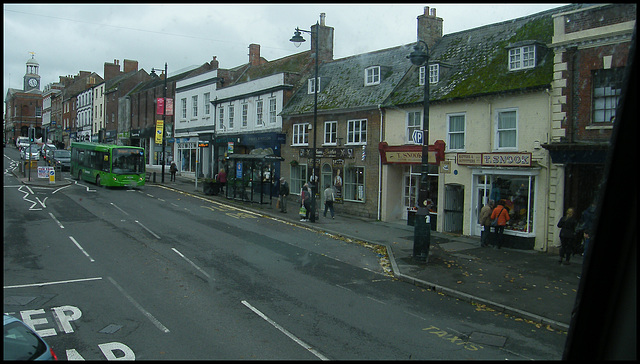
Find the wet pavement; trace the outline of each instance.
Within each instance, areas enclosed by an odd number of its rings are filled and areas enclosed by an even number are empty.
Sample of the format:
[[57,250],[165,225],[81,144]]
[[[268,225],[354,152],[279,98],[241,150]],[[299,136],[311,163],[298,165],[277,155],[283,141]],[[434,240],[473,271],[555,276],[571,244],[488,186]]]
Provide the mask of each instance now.
[[[359,217],[342,215],[340,205],[336,204],[336,219],[322,217],[323,207],[316,222],[301,222],[298,215],[299,205],[297,196],[289,196],[288,213],[283,213],[276,209],[276,197],[263,204],[239,201],[220,195],[204,195],[201,182],[197,187],[193,178],[177,176],[174,183],[167,172],[163,183],[158,169],[155,181],[149,177],[148,185],[160,184],[168,188],[257,211],[263,214],[301,225],[370,246],[380,255],[380,263],[384,271],[396,278],[436,292],[475,304],[477,310],[493,311],[549,329],[568,330],[582,271],[582,257],[576,254],[569,265],[559,265],[559,256],[543,252],[505,248],[481,247],[479,237],[462,236],[432,231],[428,263],[413,259],[414,227],[408,226],[406,221],[385,222]],[[49,180],[21,178],[23,183],[51,187],[59,187],[72,182],[68,180],[61,180],[52,185]]]

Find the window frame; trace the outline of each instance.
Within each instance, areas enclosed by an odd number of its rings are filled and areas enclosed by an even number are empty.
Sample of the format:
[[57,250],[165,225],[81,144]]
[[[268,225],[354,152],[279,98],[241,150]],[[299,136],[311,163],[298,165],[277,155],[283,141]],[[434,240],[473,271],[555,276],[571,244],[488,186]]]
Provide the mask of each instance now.
[[264,104],[262,99],[256,99],[256,124],[255,122],[256,127],[260,127],[264,126],[263,111],[263,104]]
[[364,85],[367,86],[377,85],[381,83],[381,71],[380,66],[371,66],[364,69]]
[[325,121],[324,124],[324,140],[323,145],[326,145],[333,146],[337,145],[337,121]]
[[198,117],[198,95],[192,95],[192,118],[194,118]]
[[248,126],[248,112],[249,106],[247,102],[244,102],[240,105],[242,105],[242,113],[241,117],[242,123],[241,127],[243,128],[247,128]]
[[537,47],[534,45],[523,45],[525,46],[516,47],[509,49],[508,56],[508,67],[509,71],[514,71],[530,69],[536,67],[536,61]]
[[269,99],[269,123],[274,125],[277,121],[277,99],[274,97],[270,98]]
[[[423,130],[422,127],[423,122],[422,111],[407,111],[405,120],[406,132],[406,144],[419,144],[412,140],[413,131],[418,130]],[[411,125],[411,119],[415,124],[417,121],[417,125]]]
[[[497,109],[495,116],[495,143],[494,143],[496,151],[518,151],[518,136],[519,114],[518,108],[505,108],[503,109]],[[507,113],[511,113],[515,113],[515,128],[500,128],[500,116]],[[500,137],[502,132],[503,134],[507,132],[516,132],[514,137],[515,141],[514,146],[502,146]]]
[[225,131],[226,129],[224,125],[224,107],[220,107],[222,108],[219,108],[218,119],[219,130],[221,131]]
[[[592,70],[591,113],[591,119],[590,126],[613,126],[615,121],[617,105],[619,104],[622,95],[622,91],[624,74],[624,67],[620,68],[615,68]],[[603,112],[602,120],[596,117],[597,112]],[[599,100],[603,100],[604,104],[603,107],[598,107]],[[602,95],[597,95],[597,90],[602,90]],[[610,114],[610,117],[605,117]]]
[[181,100],[182,118],[182,119],[186,119],[187,117],[187,100],[186,98],[182,98]]
[[[466,122],[467,120],[465,111],[460,113],[452,113],[446,115],[447,121],[446,128],[447,126],[447,141],[446,145],[448,151],[462,151],[466,150]],[[451,118],[463,117],[463,127],[461,131],[460,130],[452,131],[451,126]],[[459,135],[462,134],[462,147],[454,147],[451,137],[455,135]]]
[[206,92],[208,93],[204,93],[203,97],[204,109],[204,115],[210,115],[211,111],[210,96],[210,92]]
[[235,109],[234,104],[230,103],[228,106],[228,117],[227,115],[228,121],[228,127],[229,129],[233,129],[234,127]]
[[[437,63],[432,63],[434,64],[429,64],[429,83],[432,84],[437,84],[439,81],[440,65]],[[423,86],[424,85],[425,75],[425,66],[421,66],[419,69],[419,85]]]
[[307,122],[303,122],[301,123],[297,123],[292,126],[293,130],[292,135],[292,146],[309,146],[309,130],[310,124]]
[[[311,95],[315,93],[315,78],[309,78],[308,81],[308,94],[310,94]],[[321,91],[321,77],[319,77],[317,78],[318,82],[318,93],[322,92]]]
[[[366,170],[365,166],[353,166],[345,167],[343,180],[342,195],[344,201],[356,202],[361,203],[366,203]],[[362,190],[362,195],[360,199],[358,191]]]
[[[347,145],[366,145],[367,141],[367,119],[353,119],[347,121]],[[356,130],[356,126],[358,126],[358,130]],[[364,131],[362,126],[364,125]]]

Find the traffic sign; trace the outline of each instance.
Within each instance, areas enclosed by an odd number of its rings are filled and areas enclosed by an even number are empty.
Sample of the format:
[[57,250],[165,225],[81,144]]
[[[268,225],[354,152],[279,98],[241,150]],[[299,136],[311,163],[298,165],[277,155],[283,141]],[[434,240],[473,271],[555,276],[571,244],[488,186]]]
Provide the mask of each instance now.
[[412,139],[414,143],[422,145],[423,143],[423,131],[421,130],[414,130],[412,135]]

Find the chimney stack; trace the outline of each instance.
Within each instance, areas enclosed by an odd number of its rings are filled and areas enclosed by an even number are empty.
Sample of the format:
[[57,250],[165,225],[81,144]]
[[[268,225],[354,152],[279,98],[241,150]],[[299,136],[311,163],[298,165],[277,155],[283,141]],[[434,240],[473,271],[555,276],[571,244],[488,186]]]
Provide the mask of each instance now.
[[132,60],[124,59],[124,73],[128,73],[134,71],[138,71],[138,62],[134,60]]
[[260,45],[258,44],[250,44],[249,47],[249,62],[251,66],[257,66],[261,64],[260,55]]
[[[319,24],[314,24],[311,28],[311,49],[312,53],[316,52],[315,36],[318,34],[319,60],[322,61],[329,61],[333,60],[334,32],[334,28],[326,26],[326,22],[325,21],[326,17],[326,13],[320,13],[320,20]],[[320,27],[319,28],[316,34],[316,27]]]
[[430,7],[424,6],[424,14],[417,17],[418,25],[417,33],[418,39],[423,41],[427,44],[429,48],[433,47],[438,40],[442,38],[443,34],[443,19],[436,16],[436,10],[434,7],[430,12]]
[[104,62],[104,80],[106,81],[113,78],[118,76],[120,73],[120,66],[117,61],[115,58],[113,63]]
[[210,66],[212,70],[215,70],[219,68],[219,62],[217,60],[217,56],[213,56],[213,58],[211,62],[210,61]]

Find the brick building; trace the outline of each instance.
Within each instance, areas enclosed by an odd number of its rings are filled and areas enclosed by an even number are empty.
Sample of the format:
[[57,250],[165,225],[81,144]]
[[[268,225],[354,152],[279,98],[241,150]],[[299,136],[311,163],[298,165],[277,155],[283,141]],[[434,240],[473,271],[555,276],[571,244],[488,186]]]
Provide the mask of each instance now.
[[621,96],[624,76],[636,20],[637,4],[606,4],[591,6],[554,15],[554,34],[551,46],[554,51],[554,76],[552,100],[551,142],[543,145],[550,153],[552,161],[550,185],[549,202],[548,241],[558,241],[557,222],[567,208],[573,207],[579,215],[593,203],[597,197],[603,180],[605,164],[616,114],[616,108]]

